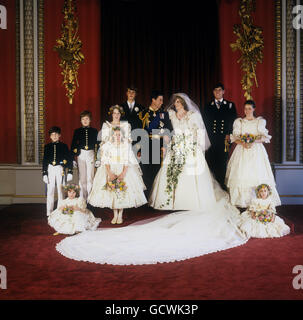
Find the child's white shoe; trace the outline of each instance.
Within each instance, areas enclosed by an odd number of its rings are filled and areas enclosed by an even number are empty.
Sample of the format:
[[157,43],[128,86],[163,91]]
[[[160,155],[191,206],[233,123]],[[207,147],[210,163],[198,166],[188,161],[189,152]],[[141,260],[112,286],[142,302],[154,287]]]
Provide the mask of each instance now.
[[118,210],[115,209],[114,212],[114,216],[112,220],[111,219],[111,224],[116,224],[117,223],[118,215]]
[[117,223],[118,224],[122,224],[123,222],[122,216],[123,210],[124,209],[120,209],[119,212],[117,220],[116,224]]

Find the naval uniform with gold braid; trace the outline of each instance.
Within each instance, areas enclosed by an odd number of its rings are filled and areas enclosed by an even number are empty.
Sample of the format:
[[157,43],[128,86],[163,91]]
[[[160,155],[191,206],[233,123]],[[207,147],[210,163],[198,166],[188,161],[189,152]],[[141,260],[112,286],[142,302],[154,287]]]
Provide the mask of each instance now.
[[95,154],[97,150],[97,140],[98,130],[94,128],[90,127],[82,127],[74,130],[73,141],[72,139],[71,149],[73,156],[78,156],[77,162],[78,162],[80,192],[80,196],[86,200],[91,190],[93,182],[94,174]]
[[151,107],[143,111],[142,114],[140,111],[139,117],[142,122],[142,128],[145,129],[148,135],[148,143],[149,155],[148,159],[143,160],[144,156],[144,149],[141,145],[141,167],[143,174],[143,178],[147,189],[146,194],[148,196],[151,190],[155,177],[160,169],[161,167],[162,156],[161,149],[163,146],[163,136],[169,135],[173,129],[168,113],[161,108],[156,111],[154,111]]
[[221,187],[225,188],[224,182],[225,180],[226,169],[228,158],[228,149],[225,144],[225,139],[226,135],[230,135],[233,130],[233,123],[237,117],[236,107],[234,103],[225,99],[220,102],[214,99],[205,107],[203,116],[209,138],[211,143],[211,147],[209,149],[206,153],[206,159],[208,163],[210,169],[213,173],[217,181],[220,183]]
[[43,176],[48,176],[47,193],[47,216],[53,211],[54,207],[54,194],[56,185],[57,183],[58,203],[63,200],[62,186],[65,183],[64,178],[64,168],[67,167],[68,169],[68,173],[72,175],[73,171],[72,158],[69,150],[67,144],[60,142],[46,144],[44,148],[43,167]]

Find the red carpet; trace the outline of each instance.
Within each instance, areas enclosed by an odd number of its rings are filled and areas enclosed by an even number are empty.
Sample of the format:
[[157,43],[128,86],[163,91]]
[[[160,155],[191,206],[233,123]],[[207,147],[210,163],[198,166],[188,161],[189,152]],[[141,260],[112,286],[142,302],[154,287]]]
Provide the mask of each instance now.
[[[292,271],[295,265],[303,265],[303,206],[281,206],[278,211],[292,227],[292,235],[276,239],[251,239],[243,246],[176,263],[139,266],[122,266],[100,265],[70,260],[59,254],[55,249],[55,244],[66,236],[52,236],[53,231],[47,224],[45,205],[29,204],[25,205],[13,205],[0,210],[0,264],[7,268],[7,290],[0,290],[0,300],[13,299],[103,299],[107,300],[152,299],[197,299],[303,299],[303,289],[295,290],[291,284],[295,275]],[[140,208],[133,210],[127,210],[125,214],[126,224],[153,216],[157,213],[148,208]],[[97,209],[94,214],[103,219],[103,226],[110,227],[111,211]]]

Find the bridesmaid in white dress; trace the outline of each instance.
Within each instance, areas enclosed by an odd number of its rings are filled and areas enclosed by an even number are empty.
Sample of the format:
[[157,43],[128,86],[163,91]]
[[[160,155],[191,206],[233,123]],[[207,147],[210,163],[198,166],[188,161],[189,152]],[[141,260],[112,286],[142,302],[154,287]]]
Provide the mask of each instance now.
[[290,233],[290,229],[288,225],[286,225],[282,218],[277,216],[275,206],[272,201],[271,195],[271,191],[270,187],[266,184],[262,184],[256,188],[256,198],[252,202],[246,211],[242,213],[239,217],[239,226],[244,233],[249,237],[262,238],[268,238],[281,237],[286,235]]
[[[101,142],[97,157],[97,165],[99,165],[93,183],[92,190],[87,200],[92,206],[104,208],[105,207],[113,209],[114,215],[111,224],[123,224],[123,209],[141,206],[148,202],[144,194],[145,186],[142,177],[142,173],[138,162],[132,150],[130,135],[131,129],[130,124],[125,121],[120,121],[121,114],[123,110],[119,105],[111,107],[110,112],[113,118],[112,122],[105,122],[102,127],[101,134]],[[119,183],[119,181],[123,183],[125,188],[120,184],[121,188],[114,188],[113,184]]]
[[[245,117],[236,119],[233,126],[233,132],[231,136],[231,142],[235,142],[237,145],[231,156],[227,167],[226,180],[226,184],[229,190],[232,205],[244,208],[248,207],[254,197],[254,191],[257,186],[261,184],[268,184],[272,191],[272,198],[275,206],[282,205],[275,186],[275,181],[266,150],[262,143],[269,143],[271,138],[266,127],[266,121],[263,117],[254,117],[255,103],[251,100],[247,100],[244,107]],[[241,138],[246,134],[250,134],[257,138],[255,141],[250,143],[243,142]]]
[[59,202],[58,208],[52,212],[48,218],[48,224],[56,230],[56,233],[53,235],[64,234],[70,234],[70,235],[87,230],[96,230],[101,220],[100,218],[95,218],[91,211],[87,209],[86,203],[85,199],[79,197],[80,190],[79,185],[69,184],[63,187],[67,198]]

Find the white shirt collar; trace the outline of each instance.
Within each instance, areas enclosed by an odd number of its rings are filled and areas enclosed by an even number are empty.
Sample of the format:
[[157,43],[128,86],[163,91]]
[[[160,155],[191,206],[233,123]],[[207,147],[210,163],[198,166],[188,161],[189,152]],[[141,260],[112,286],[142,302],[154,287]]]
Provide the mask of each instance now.
[[132,109],[134,107],[135,103],[135,101],[131,102],[127,101],[129,108]]

